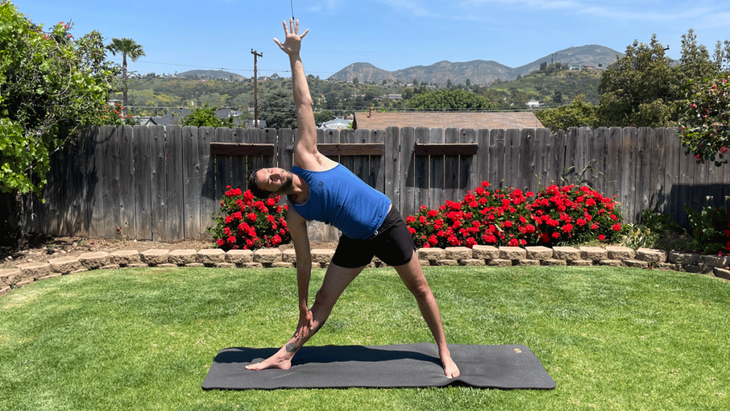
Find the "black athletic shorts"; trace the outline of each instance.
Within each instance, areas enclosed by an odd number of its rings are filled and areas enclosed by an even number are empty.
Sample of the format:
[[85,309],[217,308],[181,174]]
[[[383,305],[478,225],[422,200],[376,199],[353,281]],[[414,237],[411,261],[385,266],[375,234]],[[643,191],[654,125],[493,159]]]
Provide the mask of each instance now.
[[367,239],[353,239],[343,234],[340,238],[336,251],[331,262],[338,266],[346,268],[355,268],[364,266],[370,263],[373,257],[376,256],[385,263],[391,266],[397,266],[407,264],[412,258],[415,247],[406,225],[396,208],[392,206],[384,221],[373,236]]

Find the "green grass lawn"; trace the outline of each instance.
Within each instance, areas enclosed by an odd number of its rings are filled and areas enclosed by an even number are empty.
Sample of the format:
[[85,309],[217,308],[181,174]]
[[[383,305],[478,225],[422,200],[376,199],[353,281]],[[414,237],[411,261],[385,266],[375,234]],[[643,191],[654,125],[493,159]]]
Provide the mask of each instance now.
[[[730,328],[726,322],[730,311],[730,282],[684,273],[602,267],[518,267],[506,268],[428,267],[425,272],[439,302],[449,344],[524,344],[535,353],[557,384],[556,390],[487,390],[467,388],[238,391],[203,391],[200,386],[217,351],[230,346],[279,347],[290,337],[298,317],[295,269],[234,270],[224,269],[129,269],[69,275],[34,283],[0,298],[0,410],[86,410],[264,409],[291,410],[322,409],[452,409],[561,410],[582,409],[651,410],[730,409]],[[379,345],[433,341],[413,299],[392,269],[366,269],[348,288],[321,332],[310,341],[310,345],[347,344]],[[324,269],[313,272],[310,302],[323,277]]]

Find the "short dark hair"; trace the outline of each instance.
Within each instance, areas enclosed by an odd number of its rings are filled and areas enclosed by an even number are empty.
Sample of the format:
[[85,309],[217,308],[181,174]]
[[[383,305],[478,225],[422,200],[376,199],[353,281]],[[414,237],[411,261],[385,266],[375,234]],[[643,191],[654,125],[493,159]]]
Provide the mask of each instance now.
[[248,183],[248,188],[252,193],[256,197],[260,199],[267,199],[273,191],[269,191],[262,189],[258,186],[257,176],[257,172],[262,169],[257,169],[249,174]]

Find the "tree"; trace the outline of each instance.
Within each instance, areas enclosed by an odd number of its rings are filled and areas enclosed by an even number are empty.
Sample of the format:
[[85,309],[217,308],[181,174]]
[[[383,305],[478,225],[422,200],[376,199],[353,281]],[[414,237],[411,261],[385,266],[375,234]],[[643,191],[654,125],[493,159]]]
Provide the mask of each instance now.
[[356,87],[360,86],[359,85],[359,79],[358,77],[354,77],[352,81],[353,85]]
[[334,119],[334,113],[328,110],[322,110],[322,111],[314,113],[315,119],[316,124],[321,124],[330,121]]
[[584,102],[584,95],[579,95],[573,99],[572,103],[557,108],[538,111],[535,114],[545,127],[549,128],[553,131],[561,130],[565,130],[572,127],[596,127],[598,122],[597,111],[597,107],[588,102]]
[[412,99],[408,101],[407,107],[415,109],[434,110],[451,110],[455,109],[462,110],[491,110],[495,108],[487,98],[476,94],[458,89],[450,90],[445,89],[432,92],[415,94]]
[[682,38],[682,52],[678,65],[664,55],[665,48],[659,43],[654,34],[648,45],[634,40],[633,45],[627,47],[625,56],[609,66],[602,74],[598,90],[601,95],[601,103],[599,109],[600,124],[607,126],[634,126],[661,127],[678,125],[681,112],[681,102],[685,97],[685,91],[691,83],[701,82],[705,79],[716,77],[730,53],[730,43],[723,49],[721,44],[717,45],[713,62],[706,47],[697,44],[695,32],[691,29]]
[[561,91],[559,90],[555,90],[553,97],[553,102],[556,104],[563,104],[563,96]]
[[103,124],[108,99],[117,70],[114,65],[106,61],[102,37],[96,30],[76,40],[69,32],[71,24],[61,22],[47,29],[31,22],[9,1],[0,1],[0,101],[0,191],[16,193],[20,247],[23,241],[23,204],[28,193],[39,193],[46,182],[46,175],[50,167],[50,156],[78,136],[78,131],[90,124]]
[[221,119],[216,116],[217,107],[209,107],[206,102],[203,107],[198,107],[192,110],[190,114],[186,116],[182,119],[181,126],[191,126],[202,127],[204,126],[217,128],[222,127],[233,128],[233,118]]
[[294,103],[290,93],[281,90],[270,93],[263,98],[260,108],[260,118],[266,121],[267,128],[296,128],[296,111]]
[[116,56],[117,53],[121,53],[123,58],[122,67],[123,93],[123,103],[126,108],[128,103],[127,98],[127,57],[129,56],[134,63],[140,57],[145,55],[143,47],[130,38],[112,38],[111,43],[106,46],[106,49]]
[[680,88],[672,69],[670,59],[664,56],[664,48],[653,35],[648,45],[637,41],[627,47],[625,55],[607,68],[602,75],[598,90],[601,95],[601,103],[599,107],[600,124],[607,126],[635,126],[658,127],[668,125],[677,117],[672,103],[677,99]]

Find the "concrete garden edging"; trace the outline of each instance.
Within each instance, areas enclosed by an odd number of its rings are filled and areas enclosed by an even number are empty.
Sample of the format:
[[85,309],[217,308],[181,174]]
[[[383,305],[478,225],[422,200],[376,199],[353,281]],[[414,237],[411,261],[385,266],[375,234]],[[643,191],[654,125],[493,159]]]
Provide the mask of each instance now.
[[[499,247],[478,245],[473,247],[425,248],[416,250],[421,266],[497,266],[501,267],[518,266],[603,266],[647,268],[702,274],[730,280],[730,256],[714,256],[641,248],[635,251],[631,248],[618,246],[596,247]],[[86,253],[76,257],[63,257],[52,259],[45,263],[22,264],[14,268],[0,269],[0,296],[14,289],[44,279],[95,270],[143,267],[175,268],[180,267],[212,267],[245,269],[250,268],[288,268],[296,266],[295,250],[262,249],[254,251],[248,250],[232,250],[225,252],[219,249],[177,250],[152,249],[143,252],[123,250],[110,253],[102,252]],[[313,267],[327,268],[335,251],[330,249],[312,249]],[[372,268],[386,265],[376,257],[367,267]]]

